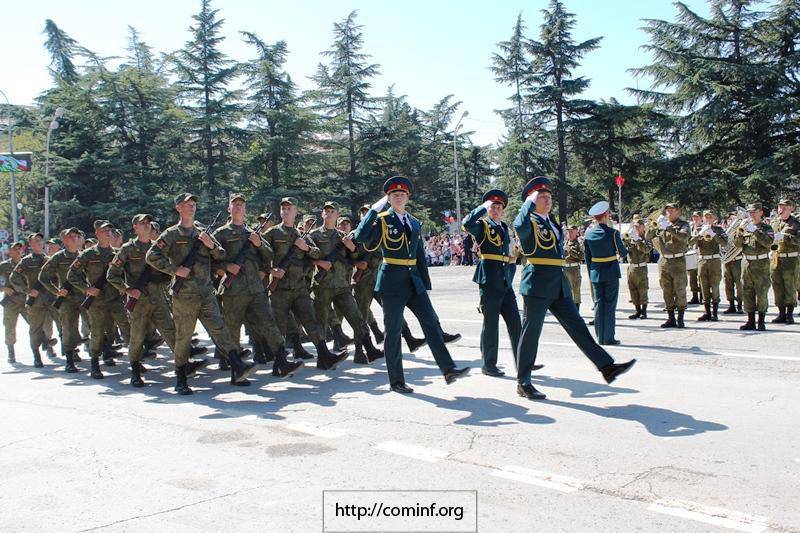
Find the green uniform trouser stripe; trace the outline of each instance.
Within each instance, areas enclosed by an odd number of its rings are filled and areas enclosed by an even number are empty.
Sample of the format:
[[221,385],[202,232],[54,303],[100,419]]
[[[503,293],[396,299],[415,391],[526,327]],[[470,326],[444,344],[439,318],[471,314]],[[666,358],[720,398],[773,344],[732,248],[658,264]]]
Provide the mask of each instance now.
[[768,294],[770,286],[770,269],[769,260],[765,259],[749,261],[745,259],[743,262],[742,277],[743,287],[743,307],[745,312],[759,312],[766,313],[768,308]]
[[61,323],[62,330],[61,341],[61,347],[62,355],[78,347],[81,341],[81,336],[79,330],[80,304],[82,300],[70,298],[65,298],[58,311]]
[[708,260],[700,260],[698,270],[699,281],[702,294],[703,303],[719,303],[720,299],[720,295],[719,286],[722,278],[721,263],[721,259],[712,259]]
[[730,261],[723,266],[724,273],[725,293],[728,301],[741,300],[742,298],[742,259]]
[[130,338],[128,355],[130,362],[141,361],[144,351],[144,343],[152,334],[154,326],[160,333],[171,350],[175,352],[176,329],[165,295],[160,292],[151,291],[150,295],[140,297],[132,313],[128,313],[130,324]]
[[514,366],[517,367],[517,351],[522,327],[516,298],[513,288],[507,287],[503,290],[480,287],[480,303],[483,319],[480,341],[481,352],[484,368],[493,369],[497,367],[499,341],[499,316],[503,317],[512,348]]
[[356,301],[351,292],[349,287],[343,287],[339,288],[314,288],[314,308],[318,321],[322,324],[327,324],[329,310],[332,304],[338,313],[345,318],[353,330],[354,334],[354,341],[359,344],[365,335],[369,334],[368,327],[358,308]]
[[240,334],[242,325],[246,323],[248,332],[267,346],[272,353],[276,353],[280,347],[285,344],[284,338],[279,329],[268,298],[264,292],[247,294],[224,294],[221,299],[223,315],[226,325],[233,339],[234,343],[238,346],[240,342]]
[[192,295],[173,297],[173,314],[176,332],[174,353],[176,366],[181,366],[189,361],[192,335],[198,319],[211,337],[215,345],[221,349],[224,354],[238,349],[225,325],[216,297],[212,292],[206,295]]
[[568,281],[571,288],[573,299],[578,306],[581,302],[581,284],[582,280],[581,276],[580,267],[570,267],[565,269],[565,273]]
[[[114,326],[114,317],[113,302],[105,303],[99,303],[96,300],[88,310],[89,325],[90,333],[89,351],[92,356],[100,356],[103,349],[104,342]],[[110,343],[114,340],[108,337],[108,342]]]
[[659,262],[659,281],[663,293],[666,310],[684,310],[687,306],[686,292],[687,284],[687,273],[685,260],[684,256],[679,258],[669,259],[662,258]]
[[632,303],[636,306],[646,305],[649,303],[648,296],[649,284],[647,267],[640,267],[630,268],[629,266],[627,273],[627,281]]
[[291,311],[294,318],[306,331],[310,339],[315,345],[324,341],[322,328],[317,319],[312,301],[306,288],[302,287],[294,289],[280,289],[271,295],[270,299],[277,324],[281,332],[285,335],[288,329],[288,316]]
[[799,261],[798,258],[779,258],[778,267],[772,270],[771,276],[775,305],[780,306],[794,306],[797,300],[797,274]]

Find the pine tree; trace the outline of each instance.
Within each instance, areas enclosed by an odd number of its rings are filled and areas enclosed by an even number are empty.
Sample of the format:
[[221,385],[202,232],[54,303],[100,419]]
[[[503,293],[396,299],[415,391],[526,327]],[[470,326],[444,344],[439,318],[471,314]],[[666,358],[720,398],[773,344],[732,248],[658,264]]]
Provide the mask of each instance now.
[[44,32],[47,36],[45,47],[50,54],[51,60],[49,70],[57,82],[63,82],[68,84],[72,84],[76,82],[78,78],[78,73],[77,68],[73,60],[75,56],[79,54],[82,49],[75,40],[57,26],[50,18],[45,21],[45,27]]

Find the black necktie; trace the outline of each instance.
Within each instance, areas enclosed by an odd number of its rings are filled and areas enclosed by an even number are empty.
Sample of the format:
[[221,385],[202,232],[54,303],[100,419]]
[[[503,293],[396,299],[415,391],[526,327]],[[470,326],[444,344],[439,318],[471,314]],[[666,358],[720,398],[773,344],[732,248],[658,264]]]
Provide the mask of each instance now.
[[412,229],[410,225],[407,217],[403,217],[403,223],[407,239],[410,241],[412,237]]

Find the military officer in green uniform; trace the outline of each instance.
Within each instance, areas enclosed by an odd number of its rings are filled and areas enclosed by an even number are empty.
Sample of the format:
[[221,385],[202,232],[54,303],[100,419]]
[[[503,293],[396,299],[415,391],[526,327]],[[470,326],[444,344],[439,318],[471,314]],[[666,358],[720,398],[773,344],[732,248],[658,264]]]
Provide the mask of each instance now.
[[[734,240],[736,246],[742,248],[744,258],[742,272],[744,309],[748,317],[746,323],[740,326],[740,330],[766,330],[764,322],[768,306],[768,295],[770,284],[770,265],[769,252],[774,240],[774,229],[763,221],[763,208],[761,202],[754,202],[747,207],[751,219],[744,225],[737,228]],[[759,315],[756,323],[756,311]]]
[[[244,383],[255,370],[255,364],[242,361],[237,345],[225,325],[211,280],[211,260],[222,260],[225,256],[225,250],[206,230],[194,221],[197,207],[197,197],[189,193],[181,193],[175,197],[174,203],[180,222],[167,228],[150,247],[145,258],[148,264],[172,277],[172,310],[176,330],[174,351],[176,371],[175,391],[180,395],[193,394],[187,380],[206,364],[206,360],[190,361],[192,335],[199,320],[230,365],[232,384]],[[196,260],[193,265],[187,266],[183,263],[194,249],[196,253]],[[180,290],[175,291],[177,279],[181,280]]]
[[627,318],[631,319],[647,319],[648,293],[649,288],[648,271],[648,265],[653,247],[652,243],[645,238],[645,225],[638,215],[634,215],[633,221],[629,230],[623,236],[623,241],[628,251],[627,283],[632,302],[635,308],[636,312]]
[[58,309],[62,328],[61,345],[62,354],[66,359],[65,372],[70,373],[79,372],[75,365],[78,348],[81,342],[79,327],[80,307],[83,300],[82,293],[68,282],[67,277],[71,265],[78,257],[83,232],[77,228],[73,227],[61,232],[63,249],[51,256],[42,267],[39,277],[39,281],[60,303]]
[[225,271],[225,276],[219,286],[218,293],[221,297],[223,317],[235,343],[239,345],[240,332],[243,324],[248,323],[248,332],[256,343],[263,343],[274,357],[272,375],[278,377],[289,377],[304,363],[300,361],[289,360],[283,336],[278,328],[259,273],[265,269],[264,265],[269,265],[273,258],[272,250],[262,236],[245,225],[246,209],[246,200],[241,194],[232,194],[229,199],[228,210],[232,219],[214,232],[214,237],[225,249],[225,258],[215,262],[215,268]]
[[414,390],[405,383],[400,345],[404,309],[408,307],[419,321],[436,362],[448,385],[467,374],[470,368],[457,368],[445,345],[441,328],[427,293],[431,288],[424,248],[420,233],[421,223],[406,211],[406,205],[414,189],[410,180],[399,175],[386,180],[383,190],[386,195],[373,204],[355,231],[355,240],[364,244],[368,251],[380,249],[383,255],[383,262],[378,273],[375,289],[380,295],[384,313],[385,338],[384,349],[391,391],[407,394]]
[[275,288],[270,297],[278,326],[282,333],[287,332],[288,325],[287,318],[290,312],[306,331],[317,351],[317,368],[323,370],[334,370],[336,365],[347,357],[347,352],[335,354],[328,349],[324,335],[324,327],[318,320],[309,294],[307,274],[307,262],[321,258],[321,252],[308,237],[302,239],[300,231],[294,226],[297,213],[297,199],[293,197],[283,197],[281,201],[280,213],[281,223],[269,229],[264,235],[264,239],[273,251],[274,257],[271,275]]
[[338,206],[333,202],[324,203],[321,215],[323,226],[312,231],[308,236],[320,252],[320,258],[314,261],[316,269],[312,285],[315,314],[321,324],[327,324],[329,308],[333,305],[339,315],[345,318],[353,330],[353,338],[355,346],[354,362],[358,364],[368,364],[377,359],[383,357],[383,353],[373,345],[368,326],[361,314],[350,287],[352,271],[351,261],[359,257],[351,235],[344,234],[335,227],[339,214]]
[[499,344],[499,318],[502,314],[512,347],[513,360],[515,368],[517,364],[517,350],[521,329],[521,321],[513,285],[513,272],[509,267],[510,259],[510,231],[507,225],[502,219],[508,200],[507,194],[499,189],[491,189],[482,196],[483,203],[468,214],[462,221],[463,228],[473,235],[478,246],[479,261],[474,272],[473,281],[479,285],[480,303],[480,310],[483,316],[480,345],[483,362],[482,373],[489,376],[498,377],[506,374],[497,367],[497,356]]
[[[688,304],[697,304],[701,303],[699,297],[701,290],[699,282],[699,267],[691,268],[687,268],[689,288],[692,293],[692,297]],[[692,235],[700,230],[703,223],[703,218],[701,212],[696,210],[692,214],[690,227]],[[690,242],[690,249],[694,248],[694,244]]]
[[46,345],[50,351],[49,336],[45,331],[45,322],[58,318],[52,306],[53,299],[38,279],[42,266],[48,259],[44,252],[44,239],[42,233],[35,233],[29,236],[28,241],[31,253],[22,258],[12,271],[9,280],[12,287],[15,291],[26,295],[26,306],[29,328],[30,343],[35,367],[40,368],[44,366],[41,359],[40,348]]
[[545,395],[531,385],[531,373],[536,360],[545,314],[550,310],[574,342],[602,373],[606,382],[610,383],[633,366],[635,359],[618,365],[607,352],[595,342],[572,299],[570,288],[564,273],[563,239],[560,228],[550,213],[552,202],[549,178],[540,176],[530,180],[522,190],[523,203],[514,223],[526,261],[519,290],[524,299],[524,313],[521,338],[518,348],[517,394],[528,399],[544,399]]
[[584,259],[584,246],[578,237],[578,225],[570,225],[567,230],[568,238],[564,245],[565,273],[572,292],[573,300],[580,312],[581,296],[581,289],[582,279],[580,266]]
[[4,337],[7,350],[7,359],[9,363],[16,363],[15,352],[17,318],[21,316],[27,321],[27,313],[25,309],[25,295],[15,290],[9,281],[10,275],[21,259],[25,246],[22,242],[14,242],[8,248],[8,259],[0,263],[0,287],[3,293],[2,305],[3,309]]
[[704,210],[703,215],[703,225],[693,233],[689,243],[696,246],[698,251],[698,274],[705,313],[699,317],[697,321],[717,321],[720,297],[719,288],[722,276],[721,263],[721,248],[727,244],[727,236],[723,229],[717,223],[716,217],[711,210]]
[[772,323],[779,323],[794,324],[793,314],[795,303],[797,299],[797,285],[798,267],[800,252],[800,221],[793,217],[794,203],[788,198],[780,198],[778,205],[778,213],[772,222],[775,242],[773,246],[772,269],[771,278],[775,304],[779,310],[778,316],[772,320]]
[[687,277],[686,256],[690,234],[690,226],[686,221],[680,218],[681,210],[676,204],[668,203],[666,207],[667,216],[660,215],[654,226],[647,229],[646,238],[653,241],[654,247],[660,252],[659,265],[659,279],[663,294],[668,318],[661,326],[662,328],[685,327],[684,316],[687,305],[686,296]]

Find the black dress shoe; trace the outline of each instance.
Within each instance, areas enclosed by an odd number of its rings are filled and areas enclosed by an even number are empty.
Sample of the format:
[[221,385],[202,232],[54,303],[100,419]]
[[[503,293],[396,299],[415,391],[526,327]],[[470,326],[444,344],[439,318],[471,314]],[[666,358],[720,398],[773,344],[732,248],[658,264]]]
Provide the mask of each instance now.
[[391,391],[403,394],[410,394],[414,392],[412,388],[408,386],[403,382],[397,382],[390,385],[390,389]]
[[616,339],[612,339],[612,340],[602,343],[599,344],[604,345],[620,345],[621,343],[622,342]]
[[608,384],[612,383],[618,376],[626,372],[636,363],[636,359],[633,359],[625,363],[612,363],[602,368],[601,371],[602,374]]
[[457,340],[461,339],[461,334],[458,333],[454,334],[443,332],[443,339],[445,344],[457,341]]
[[466,376],[470,372],[470,367],[465,367],[461,368],[453,367],[444,373],[444,377],[447,384],[451,384],[458,379]]
[[546,399],[546,395],[540,392],[531,385],[532,384],[522,385],[517,384],[517,394],[530,400],[542,400]]
[[481,370],[483,374],[488,376],[495,377],[500,377],[505,375],[506,374],[502,371],[496,368],[491,369],[489,368],[483,367]]
[[536,371],[540,370],[545,366],[542,364],[534,364],[532,368],[532,371]]

